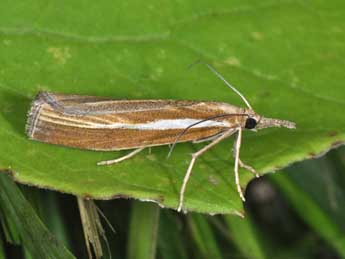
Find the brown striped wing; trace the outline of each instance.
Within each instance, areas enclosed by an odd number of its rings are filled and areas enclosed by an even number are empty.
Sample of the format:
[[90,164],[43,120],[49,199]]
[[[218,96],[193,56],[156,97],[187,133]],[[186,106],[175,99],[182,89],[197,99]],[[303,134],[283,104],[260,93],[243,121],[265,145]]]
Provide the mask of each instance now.
[[[162,120],[176,120],[185,118],[201,120],[225,113],[224,106],[236,109],[240,108],[220,103],[212,102],[162,100],[116,100],[91,96],[63,95],[43,92],[38,95],[32,105],[27,122],[27,134],[32,139],[48,143],[84,149],[97,150],[117,150],[170,144],[175,142],[177,137],[184,129],[171,129],[163,127],[159,129],[115,128],[110,128],[114,125],[144,125]],[[229,127],[209,127],[191,128],[182,135],[178,142],[192,141],[209,137],[220,133]]]

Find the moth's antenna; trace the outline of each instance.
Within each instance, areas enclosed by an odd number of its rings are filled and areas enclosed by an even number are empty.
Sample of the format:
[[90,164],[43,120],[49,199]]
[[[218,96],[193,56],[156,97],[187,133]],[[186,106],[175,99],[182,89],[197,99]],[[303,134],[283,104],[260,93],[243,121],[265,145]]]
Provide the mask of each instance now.
[[217,70],[207,63],[205,63],[210,70],[219,78],[228,86],[237,94],[238,94],[248,107],[251,110],[253,110],[251,106],[245,97],[233,86],[228,82],[225,79]]
[[216,69],[209,64],[201,60],[197,60],[197,61],[190,65],[188,68],[190,68],[195,65],[199,63],[203,63],[219,78],[228,86],[238,95],[241,97],[241,98],[245,103],[250,110],[253,110],[251,106],[245,97],[233,86],[227,81],[225,79]]

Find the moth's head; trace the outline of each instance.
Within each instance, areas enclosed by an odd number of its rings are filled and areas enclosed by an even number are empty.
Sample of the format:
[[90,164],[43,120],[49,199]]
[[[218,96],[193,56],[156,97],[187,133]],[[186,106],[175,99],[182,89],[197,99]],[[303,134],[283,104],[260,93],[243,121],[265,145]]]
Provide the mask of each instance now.
[[247,111],[248,117],[246,118],[244,128],[246,129],[256,131],[254,130],[261,129],[271,127],[283,127],[291,129],[295,129],[296,127],[295,123],[285,120],[276,119],[270,118],[266,118],[257,114],[256,113],[252,111]]
[[244,117],[244,121],[242,121],[242,127],[243,127],[248,130],[251,130],[256,131],[256,129],[260,120],[261,117],[253,111],[249,109],[246,109],[244,113],[247,115]]

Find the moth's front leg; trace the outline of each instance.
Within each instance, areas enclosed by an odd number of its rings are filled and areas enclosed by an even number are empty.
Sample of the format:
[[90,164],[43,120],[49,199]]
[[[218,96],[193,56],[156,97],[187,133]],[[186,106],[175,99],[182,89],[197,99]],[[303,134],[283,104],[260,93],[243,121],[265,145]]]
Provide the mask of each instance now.
[[239,166],[246,169],[247,170],[255,175],[256,178],[259,178],[260,176],[260,174],[252,167],[246,164],[244,164],[239,158]]
[[[256,178],[259,178],[260,176],[260,174],[252,167],[242,162],[242,161],[239,157],[238,159],[238,163],[240,167],[245,169],[254,174]],[[234,144],[233,155],[236,160],[236,141]]]

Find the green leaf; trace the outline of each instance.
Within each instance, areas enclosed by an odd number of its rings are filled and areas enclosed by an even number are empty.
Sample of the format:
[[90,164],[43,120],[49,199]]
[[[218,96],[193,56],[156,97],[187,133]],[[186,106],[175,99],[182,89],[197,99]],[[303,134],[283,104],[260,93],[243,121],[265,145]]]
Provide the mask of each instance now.
[[206,220],[205,216],[198,214],[190,214],[187,219],[188,219],[188,224],[197,249],[197,254],[201,254],[196,258],[215,258],[219,259],[223,258],[222,253],[218,244],[215,236],[210,225]]
[[0,259],[4,259],[6,258],[4,246],[2,237],[0,234]]
[[[176,99],[215,100],[245,107],[240,98],[201,64],[188,71],[188,66],[200,59],[210,62],[226,78],[241,90],[257,112],[265,116],[291,120],[297,123],[297,130],[279,129],[268,129],[257,132],[246,132],[242,138],[241,159],[264,174],[283,167],[293,162],[311,157],[343,143],[345,138],[345,121],[341,112],[345,108],[344,72],[343,57],[345,53],[343,26],[344,28],[345,2],[338,0],[334,2],[317,1],[265,0],[256,2],[226,1],[214,3],[207,1],[162,2],[158,0],[90,3],[61,1],[50,3],[36,0],[21,2],[4,1],[0,13],[0,137],[1,141],[0,168],[12,170],[15,181],[97,199],[124,197],[155,201],[166,207],[177,208],[178,194],[192,153],[204,145],[181,144],[176,148],[171,159],[167,160],[168,147],[153,148],[151,153],[143,152],[132,159],[113,166],[96,166],[96,162],[126,154],[126,152],[94,152],[49,145],[28,140],[24,132],[27,111],[32,100],[40,89],[54,92],[104,96],[120,99]],[[229,213],[242,214],[243,208],[234,183],[231,138],[215,147],[197,161],[186,192],[185,209],[208,213]],[[244,188],[253,175],[245,171],[241,171],[241,183]]]
[[187,248],[189,242],[188,236],[182,231],[187,229],[183,227],[182,218],[180,217],[176,217],[176,213],[169,210],[161,210],[160,220],[159,225],[157,247],[158,249],[157,254],[157,258],[170,259],[180,258],[181,259],[185,259],[189,258],[187,254],[189,250]]
[[268,258],[268,257],[265,253],[263,246],[260,241],[262,241],[263,238],[259,236],[255,227],[250,217],[243,218],[230,216],[225,216],[225,219],[230,231],[230,234],[236,246],[242,253],[247,258],[255,258],[259,259]]
[[276,175],[270,178],[278,185],[294,208],[305,222],[337,251],[341,257],[345,257],[345,226],[344,222],[345,210],[342,204],[345,198],[344,185],[345,184],[343,174],[344,169],[337,171],[334,167],[335,163],[330,163],[330,158],[324,158],[309,162],[305,162],[299,166],[295,166],[288,170],[288,174]]
[[53,232],[57,239],[64,243],[69,249],[72,245],[68,232],[71,228],[64,220],[62,213],[61,206],[59,206],[58,194],[53,192],[48,192],[43,194],[41,193],[36,193],[36,202],[38,203],[39,215],[42,220],[49,229]]
[[21,243],[29,254],[34,258],[74,258],[74,256],[61,244],[58,241],[47,229],[43,224],[27,200],[26,200],[21,192],[14,182],[6,175],[4,173],[0,173],[0,209],[3,215],[1,221],[7,225],[15,226],[16,233],[19,237]]
[[130,225],[128,245],[128,258],[131,259],[155,259],[157,241],[157,237],[159,222],[160,209],[156,204],[140,203],[135,201],[132,204],[131,216]]

